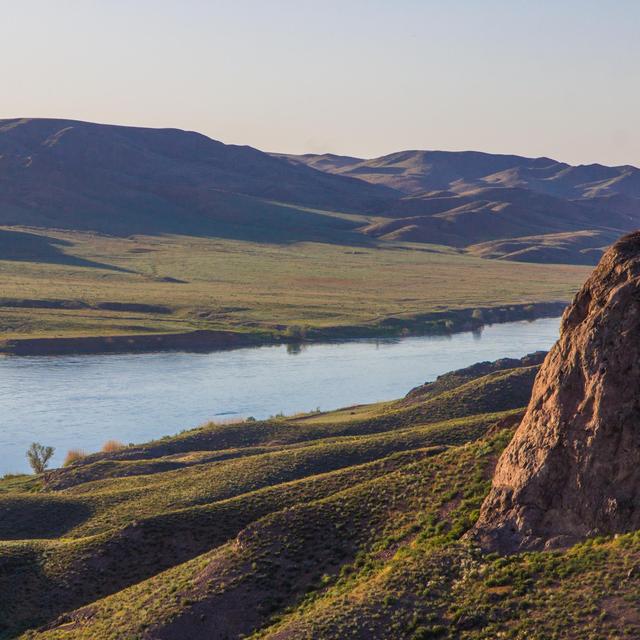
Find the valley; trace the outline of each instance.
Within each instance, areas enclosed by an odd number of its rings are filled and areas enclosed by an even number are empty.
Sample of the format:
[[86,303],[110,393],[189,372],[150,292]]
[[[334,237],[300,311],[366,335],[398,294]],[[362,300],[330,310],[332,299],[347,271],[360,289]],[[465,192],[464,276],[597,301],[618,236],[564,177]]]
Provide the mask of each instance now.
[[[26,354],[168,348],[219,348],[292,339],[345,338],[456,331],[495,309],[493,320],[544,316],[535,304],[567,303],[605,247],[640,220],[637,168],[593,166],[574,167],[546,158],[535,159],[468,152],[407,151],[371,160],[333,156],[286,156],[221,143],[194,132],[171,129],[145,129],[65,120],[26,119],[0,120],[0,326],[2,351]],[[52,343],[26,341],[39,338],[54,339]],[[107,340],[111,336],[125,336],[125,341]],[[55,344],[59,338],[78,341]]]
[[[293,416],[265,410],[279,401],[275,393],[257,399],[257,418],[240,413],[162,438],[157,430],[171,414],[167,393],[156,401],[160,413],[123,442],[111,439],[99,454],[84,451],[83,430],[91,431],[91,416],[56,427],[48,412],[58,401],[78,409],[83,386],[70,380],[52,401],[22,403],[29,413],[13,429],[8,451],[55,430],[70,453],[62,466],[33,475],[7,473],[0,481],[0,638],[122,640],[336,638],[452,639],[638,637],[638,535],[617,517],[577,512],[566,521],[599,518],[602,536],[588,523],[571,524],[572,546],[525,536],[526,554],[500,555],[489,541],[518,539],[513,524],[492,521],[491,499],[506,505],[512,489],[494,483],[510,474],[501,470],[531,418],[523,420],[544,354],[487,361],[442,375],[393,401],[372,393],[373,404],[353,404],[341,409],[298,414],[292,399]],[[18,369],[35,354],[60,371],[66,355],[95,392],[86,353],[178,350],[175,363],[194,352],[273,344],[294,354],[307,342],[434,335],[445,341],[509,330],[505,322],[557,317],[613,239],[639,223],[637,171],[634,167],[571,166],[548,159],[471,153],[411,151],[376,159],[283,156],[217,142],[193,132],[120,127],[70,121],[20,119],[0,122],[0,349]],[[492,356],[521,355],[524,342],[515,335]],[[627,258],[628,238],[603,257],[605,266]],[[184,370],[186,401],[194,391],[194,360]],[[582,292],[563,317],[573,317],[591,294]],[[136,384],[122,372],[110,376],[135,394]],[[179,367],[170,365],[162,376],[174,390]],[[362,357],[341,388],[370,364]],[[287,376],[268,365],[264,380]],[[300,372],[282,393],[295,395]],[[454,347],[431,358],[453,360]],[[137,417],[118,414],[118,429]],[[151,363],[129,354],[137,368]],[[112,369],[102,361],[98,377]],[[113,411],[95,402],[92,411]]]
[[174,129],[149,129],[50,119],[0,120],[0,351],[25,354],[193,348],[215,348],[280,341],[449,332],[492,321],[549,315],[540,303],[566,304],[607,245],[640,221],[638,170],[632,167],[572,166],[549,159],[467,152],[406,151],[371,160],[333,156],[287,156],[221,143],[196,133]]
[[640,131],[637,125],[640,3],[560,2],[257,2],[136,2],[23,0],[4,4],[0,26],[3,67],[0,124],[0,640],[640,640]]
[[[280,340],[346,338],[429,333],[468,328],[476,308],[495,308],[495,319],[515,320],[561,313],[563,303],[536,311],[535,303],[568,301],[589,267],[569,265],[552,266],[525,263],[516,269],[509,263],[463,255],[448,247],[399,243],[375,243],[350,246],[317,242],[278,244],[186,236],[134,236],[125,238],[82,232],[3,228],[0,237],[21,233],[32,241],[18,259],[19,242],[11,243],[13,254],[0,261],[1,290],[0,295],[0,349],[11,351],[10,341],[33,338],[57,338],[175,333],[188,334],[198,330],[232,332],[239,344],[271,343]],[[33,254],[36,241],[49,248]],[[209,347],[195,340],[190,348]],[[520,309],[520,314],[508,310],[514,306]],[[36,345],[34,353],[45,352]]]

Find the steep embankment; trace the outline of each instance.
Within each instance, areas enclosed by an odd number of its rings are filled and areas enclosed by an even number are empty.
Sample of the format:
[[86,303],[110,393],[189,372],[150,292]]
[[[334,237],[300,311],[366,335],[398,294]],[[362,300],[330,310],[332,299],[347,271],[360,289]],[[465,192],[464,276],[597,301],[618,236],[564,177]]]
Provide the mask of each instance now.
[[[558,317],[565,308],[564,302],[543,302],[528,304],[518,304],[505,307],[483,307],[390,317],[364,324],[297,329],[288,327],[275,330],[226,330],[198,329],[176,333],[127,333],[123,335],[44,337],[20,337],[0,339],[0,353],[16,355],[52,355],[149,352],[179,350],[206,352],[267,344],[294,344],[378,337],[390,337],[410,335],[441,335],[482,329],[487,324]],[[91,306],[74,301],[15,300],[0,299],[0,309],[59,309],[67,312],[74,309],[91,310]],[[132,305],[112,303],[110,310],[138,313],[163,314],[167,313],[149,305]],[[93,309],[109,308],[106,304],[96,304]]]

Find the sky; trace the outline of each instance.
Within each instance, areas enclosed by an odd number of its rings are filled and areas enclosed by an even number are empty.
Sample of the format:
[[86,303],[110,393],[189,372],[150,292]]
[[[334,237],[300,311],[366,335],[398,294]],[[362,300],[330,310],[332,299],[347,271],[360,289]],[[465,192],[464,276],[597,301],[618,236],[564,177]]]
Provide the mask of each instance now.
[[476,150],[553,157],[570,163],[640,164],[640,1],[629,0],[167,0],[0,0],[0,117],[57,117],[108,123],[195,130],[226,143],[247,144],[264,150],[294,153],[336,153],[368,158],[404,149]]

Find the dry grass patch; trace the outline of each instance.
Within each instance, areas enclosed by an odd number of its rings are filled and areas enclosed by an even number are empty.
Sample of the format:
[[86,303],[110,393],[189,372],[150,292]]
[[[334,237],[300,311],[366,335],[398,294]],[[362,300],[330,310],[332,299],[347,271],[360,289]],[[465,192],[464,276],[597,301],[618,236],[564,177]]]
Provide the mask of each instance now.
[[102,447],[101,451],[106,453],[110,453],[122,450],[127,446],[118,440],[113,439],[105,442]]

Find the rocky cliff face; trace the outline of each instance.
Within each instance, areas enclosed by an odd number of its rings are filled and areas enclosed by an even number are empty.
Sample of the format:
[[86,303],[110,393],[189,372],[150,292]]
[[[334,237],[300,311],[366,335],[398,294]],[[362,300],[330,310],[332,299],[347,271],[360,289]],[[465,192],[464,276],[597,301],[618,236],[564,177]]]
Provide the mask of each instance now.
[[505,552],[526,549],[562,547],[586,536],[640,529],[640,231],[624,237],[608,250],[563,316],[560,338],[548,355],[537,377],[526,414],[513,439],[498,462],[491,490],[483,505],[473,536],[485,547]]

